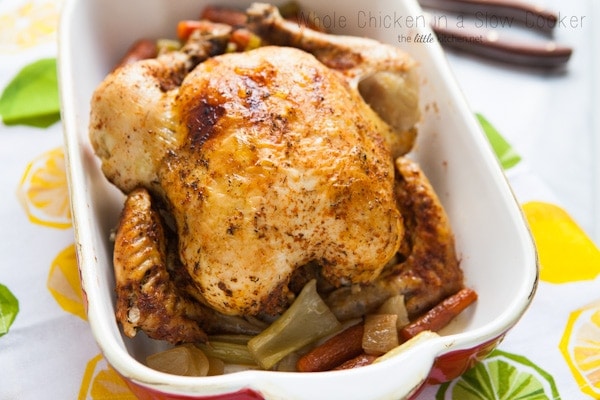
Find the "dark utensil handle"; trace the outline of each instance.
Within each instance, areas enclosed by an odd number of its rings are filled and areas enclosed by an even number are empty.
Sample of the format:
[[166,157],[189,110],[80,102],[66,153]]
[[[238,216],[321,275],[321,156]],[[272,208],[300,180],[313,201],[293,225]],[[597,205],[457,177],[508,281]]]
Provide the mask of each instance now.
[[554,42],[536,43],[521,43],[497,40],[486,36],[482,34],[471,33],[467,33],[463,30],[432,27],[442,45],[456,48],[489,58],[515,64],[546,68],[556,68],[565,65],[570,59],[572,52],[572,48],[565,46],[558,45]]

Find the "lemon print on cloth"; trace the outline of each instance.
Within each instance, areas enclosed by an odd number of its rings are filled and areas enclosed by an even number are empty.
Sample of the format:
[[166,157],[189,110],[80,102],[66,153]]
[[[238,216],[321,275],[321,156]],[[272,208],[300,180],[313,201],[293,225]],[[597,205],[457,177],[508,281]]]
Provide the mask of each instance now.
[[582,391],[596,398],[600,398],[600,300],[579,310],[575,311],[571,314],[559,346],[560,350]]
[[17,191],[18,198],[26,211],[31,222],[45,226],[56,228],[65,229],[72,226],[64,156],[63,148],[56,148],[41,155],[28,164]]
[[89,361],[85,370],[78,398],[78,400],[136,400],[136,398],[123,380],[114,369],[111,368],[100,353]]
[[563,283],[595,279],[600,273],[600,252],[593,242],[563,209],[555,205],[542,202],[528,202],[523,204],[522,208],[528,222],[535,241],[538,253],[540,266],[540,280],[551,283]]
[[556,400],[560,399],[554,380],[550,375],[524,357],[499,350],[494,350],[487,358],[458,378],[450,382],[441,385],[436,395],[436,400],[516,400]]
[[86,321],[87,319],[84,306],[75,249],[73,244],[59,253],[57,257],[53,260],[47,280],[47,288],[60,306],[66,311],[78,316]]
[[62,0],[32,0],[24,2],[16,2],[14,7],[0,14],[0,53],[12,53],[44,43],[49,43],[55,40]]

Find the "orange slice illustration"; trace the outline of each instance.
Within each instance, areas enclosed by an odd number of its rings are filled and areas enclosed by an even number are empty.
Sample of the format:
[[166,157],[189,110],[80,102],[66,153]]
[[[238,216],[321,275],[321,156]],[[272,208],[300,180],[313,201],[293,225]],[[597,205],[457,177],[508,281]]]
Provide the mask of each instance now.
[[0,15],[0,53],[12,53],[17,51],[35,46],[42,43],[49,43],[55,40],[56,33],[62,0],[30,0],[20,5],[16,2],[18,6]]
[[552,204],[541,202],[529,202],[522,205],[522,209],[527,219],[537,247],[540,265],[540,280],[552,283],[563,283],[595,279],[600,273],[600,252],[593,242],[568,214],[561,208]]
[[594,398],[600,398],[600,301],[599,301],[571,313],[569,320],[559,346],[560,350],[568,365],[575,379],[583,392],[590,395]]
[[18,196],[31,222],[45,226],[63,229],[69,229],[72,225],[64,157],[63,148],[56,148],[41,155],[28,164],[17,191]]
[[78,316],[86,321],[87,319],[84,306],[74,245],[71,245],[60,252],[53,261],[47,279],[47,288],[60,306],[66,311]]
[[100,353],[88,362],[82,381],[78,398],[78,400],[111,400],[115,399],[122,400],[137,400],[121,377],[117,373],[106,361]]

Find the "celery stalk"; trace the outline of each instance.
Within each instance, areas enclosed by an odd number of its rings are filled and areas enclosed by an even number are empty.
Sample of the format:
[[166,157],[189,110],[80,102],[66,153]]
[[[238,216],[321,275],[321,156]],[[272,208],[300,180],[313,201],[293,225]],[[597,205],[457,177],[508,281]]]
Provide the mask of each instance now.
[[260,366],[265,369],[269,369],[290,353],[339,329],[340,323],[318,294],[316,287],[316,280],[307,283],[292,305],[274,322],[266,329],[248,342],[248,348]]
[[207,356],[220,359],[226,363],[229,364],[255,365],[256,363],[253,357],[248,350],[247,346],[243,344],[232,343],[216,341],[212,341],[208,343],[200,343],[196,344]]

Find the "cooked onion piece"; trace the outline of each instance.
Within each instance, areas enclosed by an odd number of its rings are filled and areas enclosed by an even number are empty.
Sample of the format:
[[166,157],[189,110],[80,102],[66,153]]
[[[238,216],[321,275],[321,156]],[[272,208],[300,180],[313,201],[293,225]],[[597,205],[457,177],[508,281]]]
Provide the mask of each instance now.
[[210,364],[208,357],[199,349],[192,344],[185,344],[157,353],[153,354],[147,357],[146,362],[148,366],[156,370],[174,375],[191,376],[205,376],[209,374]]
[[317,293],[316,280],[312,280],[307,283],[291,306],[277,320],[261,333],[253,338],[248,343],[249,349],[261,367],[269,369],[291,352],[295,351],[339,329],[340,323]]
[[410,322],[403,295],[396,295],[391,297],[383,303],[377,311],[377,314],[392,314],[397,316],[396,327],[400,329],[405,326]]
[[374,314],[366,316],[364,326],[364,332],[362,342],[362,347],[366,354],[371,355],[381,355],[398,346],[399,342],[397,328],[396,329],[397,315],[393,314]]

